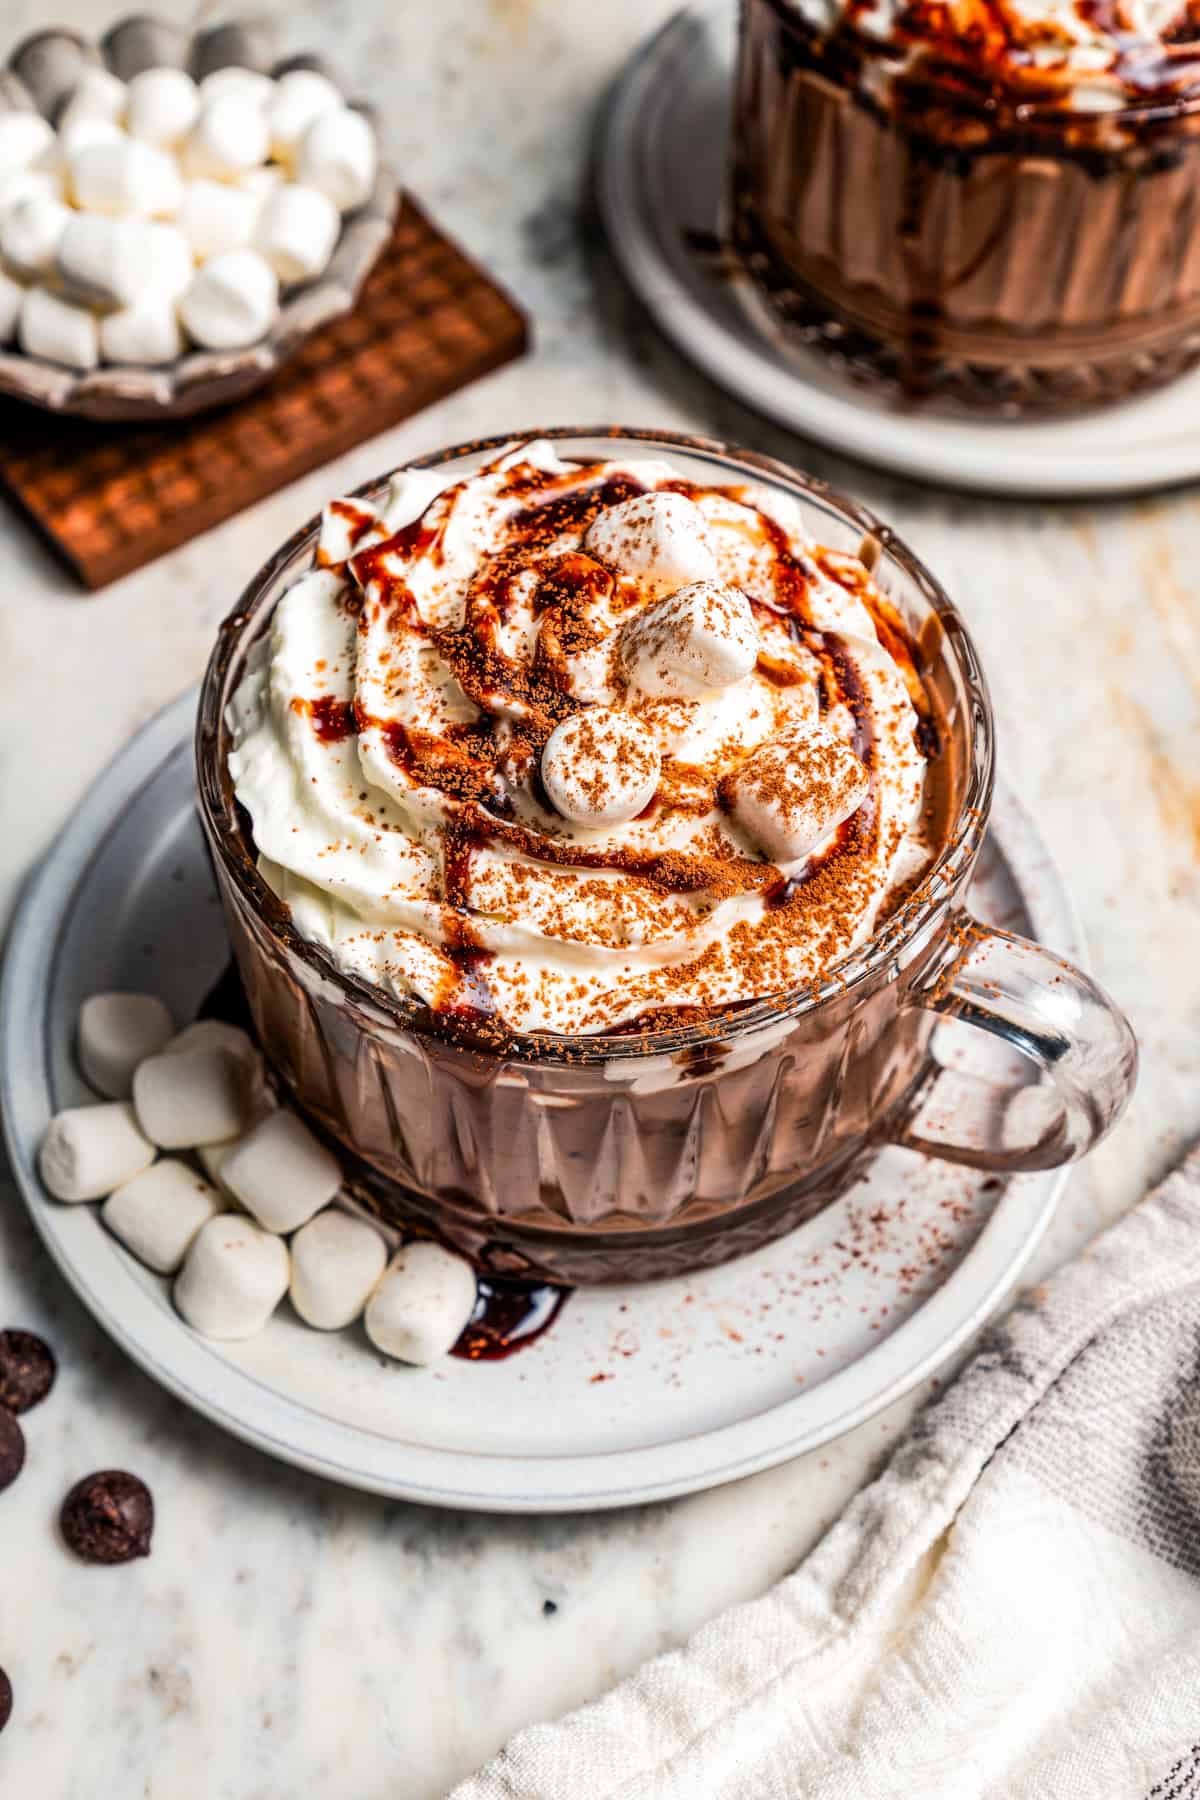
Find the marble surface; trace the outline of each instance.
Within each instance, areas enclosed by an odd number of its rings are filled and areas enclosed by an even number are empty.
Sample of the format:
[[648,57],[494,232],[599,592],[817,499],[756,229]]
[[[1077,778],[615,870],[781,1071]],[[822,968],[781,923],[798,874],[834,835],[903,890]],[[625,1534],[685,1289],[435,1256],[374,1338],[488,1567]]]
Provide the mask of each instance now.
[[[0,534],[0,904],[7,910],[24,875],[99,768],[152,712],[195,678],[236,586],[323,497],[445,440],[538,423],[612,421],[699,429],[783,455],[853,490],[900,527],[959,598],[986,656],[999,716],[1001,763],[1066,869],[1101,978],[1133,1015],[1145,1050],[1142,1086],[1129,1118],[1073,1180],[1038,1267],[1044,1270],[1125,1209],[1200,1125],[1200,572],[1200,500],[1193,491],[1103,506],[991,503],[923,490],[842,462],[770,426],[700,378],[650,330],[616,279],[586,202],[587,139],[603,86],[642,34],[672,10],[671,0],[399,0],[303,0],[278,11],[284,47],[327,46],[383,112],[395,157],[420,197],[519,295],[537,321],[533,355],[95,597],[86,598],[12,515]],[[339,1800],[432,1800],[492,1753],[514,1729],[585,1700],[734,1600],[755,1595],[796,1562],[894,1440],[919,1395],[818,1454],[727,1490],[637,1512],[554,1521],[451,1516],[352,1495],[272,1464],[180,1410],[113,1350],[53,1274],[9,1189],[0,1198],[0,1322],[45,1330],[63,1361],[55,1398],[28,1419],[29,1468],[0,1502],[0,1658],[17,1688],[17,1715],[0,1742],[0,1792],[51,1800],[141,1795],[153,1800],[281,1800],[303,1791]],[[70,1561],[51,1528],[58,1500],[82,1471],[114,1463],[135,1468],[153,1484],[160,1510],[154,1556],[125,1571],[87,1570]],[[3,23],[13,38],[47,19],[41,0],[9,0]],[[62,0],[65,20],[94,30],[112,17],[94,0]]]

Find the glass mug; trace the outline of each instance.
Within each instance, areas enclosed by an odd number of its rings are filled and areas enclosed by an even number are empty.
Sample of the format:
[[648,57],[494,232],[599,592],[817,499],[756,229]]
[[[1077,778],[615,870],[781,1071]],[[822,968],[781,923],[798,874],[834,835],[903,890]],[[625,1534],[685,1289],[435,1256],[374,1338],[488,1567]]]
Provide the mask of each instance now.
[[[1075,111],[998,101],[986,82],[977,91],[950,70],[899,73],[895,46],[852,31],[829,33],[813,24],[800,0],[742,0],[734,96],[730,207],[733,238],[750,280],[741,290],[777,342],[793,351],[819,350],[850,373],[989,410],[1056,412],[1113,401],[1173,379],[1200,358],[1200,213],[1193,201],[1200,170],[1200,101],[1156,96],[1117,110]],[[890,85],[890,102],[871,98]]]
[[[868,543],[876,580],[905,619],[943,723],[952,796],[946,840],[930,873],[866,944],[819,984],[686,1026],[612,1037],[527,1035],[501,1051],[471,1041],[413,998],[397,998],[339,969],[323,948],[302,938],[257,871],[254,847],[228,772],[227,703],[280,595],[311,564],[319,522],[312,519],[262,568],[222,626],[203,683],[196,741],[201,816],[249,1009],[266,1054],[296,1103],[345,1155],[352,1191],[383,1219],[420,1224],[465,1250],[482,1268],[575,1283],[660,1277],[724,1261],[791,1229],[841,1194],[885,1141],[995,1171],[1047,1169],[1085,1154],[1118,1118],[1135,1082],[1136,1044],[1124,1016],[1088,977],[1035,945],[973,921],[964,900],[987,825],[993,778],[993,716],[974,646],[949,598],[913,554],[867,511],[770,458],[662,431],[557,429],[543,433],[567,459],[665,456],[687,480],[709,485],[767,483],[794,497],[814,538],[851,553]],[[920,1135],[917,1113],[937,1071],[929,1044],[937,1018],[949,1014],[1008,1041],[1039,1074],[1054,1104],[1040,1107],[1029,1136],[1012,1141],[1016,1110],[992,1107],[983,1140]],[[414,463],[463,477],[487,461],[507,438],[450,448]],[[383,494],[382,479],[357,490],[367,500]]]

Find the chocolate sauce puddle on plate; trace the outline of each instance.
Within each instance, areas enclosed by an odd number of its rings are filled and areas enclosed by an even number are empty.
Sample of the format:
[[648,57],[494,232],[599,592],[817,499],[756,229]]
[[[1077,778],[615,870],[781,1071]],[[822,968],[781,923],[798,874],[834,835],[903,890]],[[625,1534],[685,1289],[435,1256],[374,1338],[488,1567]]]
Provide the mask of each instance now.
[[496,1361],[505,1359],[534,1342],[552,1325],[573,1289],[554,1285],[488,1275],[478,1277],[479,1298],[471,1320],[450,1353],[455,1358],[472,1361]]

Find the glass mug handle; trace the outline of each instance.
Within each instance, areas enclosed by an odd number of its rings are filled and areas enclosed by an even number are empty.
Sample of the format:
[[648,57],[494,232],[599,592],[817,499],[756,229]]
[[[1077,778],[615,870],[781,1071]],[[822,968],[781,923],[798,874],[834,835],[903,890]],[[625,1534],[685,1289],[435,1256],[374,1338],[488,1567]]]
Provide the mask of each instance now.
[[[1127,1018],[1095,982],[1051,951],[963,913],[952,930],[952,951],[925,989],[913,992],[909,1003],[967,1023],[1004,1041],[1035,1066],[1043,1079],[1035,1086],[998,1085],[979,1075],[957,1073],[943,1066],[892,1141],[943,1160],[1001,1173],[1046,1169],[1076,1160],[1097,1144],[1119,1117],[1134,1088],[1138,1061],[1137,1043]],[[972,1128],[971,1142],[963,1134],[964,1122]]]

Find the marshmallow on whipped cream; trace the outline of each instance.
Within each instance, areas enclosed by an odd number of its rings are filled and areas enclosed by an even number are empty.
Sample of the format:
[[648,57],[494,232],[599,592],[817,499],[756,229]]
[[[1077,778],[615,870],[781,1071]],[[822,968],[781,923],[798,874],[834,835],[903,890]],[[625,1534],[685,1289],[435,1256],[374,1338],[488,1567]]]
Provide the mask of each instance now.
[[712,690],[733,685],[751,674],[758,659],[759,639],[750,603],[739,588],[701,579],[683,586],[634,616],[622,633],[620,655],[631,685],[647,696],[699,697]]
[[921,685],[901,625],[861,562],[812,543],[790,498],[759,486],[697,487],[667,462],[634,457],[587,465],[562,461],[548,441],[517,444],[468,477],[431,470],[398,472],[381,504],[337,500],[326,511],[314,568],[286,592],[252,650],[230,708],[230,774],[251,822],[262,876],[290,908],[294,925],[340,967],[418,1004],[501,1031],[591,1034],[682,1009],[697,1015],[811,984],[862,943],[930,861]]
[[812,727],[771,738],[746,759],[728,780],[726,794],[733,815],[746,832],[781,867],[788,868],[804,858],[862,805],[871,787],[867,769],[851,747],[829,731]]
[[578,824],[600,827],[632,820],[654,799],[661,768],[659,751],[628,715],[595,706],[575,712],[553,729],[542,753],[542,780],[555,811]]

